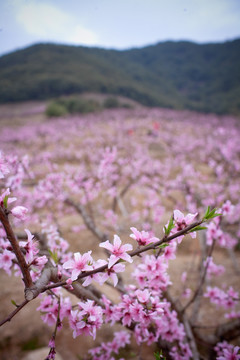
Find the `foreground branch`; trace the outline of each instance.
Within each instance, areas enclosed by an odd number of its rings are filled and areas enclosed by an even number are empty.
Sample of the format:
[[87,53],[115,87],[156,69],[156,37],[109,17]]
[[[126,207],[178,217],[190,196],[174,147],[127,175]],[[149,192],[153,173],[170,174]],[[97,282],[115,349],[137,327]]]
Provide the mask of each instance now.
[[[137,248],[137,249],[128,253],[132,257],[137,256],[149,250],[154,250],[164,243],[167,243],[174,239],[178,237],[186,234],[191,230],[197,226],[201,225],[203,221],[204,220],[200,220],[198,221],[193,223],[187,226],[185,229],[181,230],[174,234],[169,236],[164,236],[162,239],[157,242],[148,245],[141,248]],[[97,273],[105,271],[108,268],[108,264],[101,266],[92,270],[83,272],[78,276],[78,280]],[[45,287],[44,291],[61,286],[67,285],[66,281],[61,281],[54,284],[49,285]],[[120,262],[122,260],[118,260],[116,264]]]
[[6,212],[0,205],[0,221],[1,221],[6,233],[8,239],[11,244],[14,253],[17,259],[21,272],[23,276],[23,280],[25,285],[25,289],[26,289],[32,286],[32,279],[30,274],[29,269],[18,243],[11,226]]

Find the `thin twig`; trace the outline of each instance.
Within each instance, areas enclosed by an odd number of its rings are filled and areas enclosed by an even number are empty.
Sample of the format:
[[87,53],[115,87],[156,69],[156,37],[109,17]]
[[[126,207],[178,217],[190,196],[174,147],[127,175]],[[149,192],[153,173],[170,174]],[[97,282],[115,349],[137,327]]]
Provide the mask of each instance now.
[[88,215],[85,209],[81,204],[77,204],[73,201],[71,199],[67,198],[65,201],[65,203],[71,206],[76,209],[78,213],[80,213],[83,219],[86,226],[98,239],[98,240],[102,242],[107,240],[107,234],[103,233],[94,223],[93,219]]
[[[186,304],[182,310],[183,314],[185,312],[188,307],[192,304],[201,292],[206,276],[209,263],[210,262],[207,262],[203,273],[198,286],[194,294],[187,304]],[[214,239],[208,255],[209,258],[212,254],[216,240]]]
[[11,313],[9,314],[7,318],[0,322],[0,326],[1,326],[7,322],[10,322],[13,317],[26,305],[29,301],[25,299],[21,304],[17,306],[15,310]]

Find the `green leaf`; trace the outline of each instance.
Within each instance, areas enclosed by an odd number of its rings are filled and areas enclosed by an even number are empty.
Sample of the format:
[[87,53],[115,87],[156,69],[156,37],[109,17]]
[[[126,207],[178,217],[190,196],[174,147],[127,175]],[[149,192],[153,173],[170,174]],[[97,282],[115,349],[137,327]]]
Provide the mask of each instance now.
[[49,248],[48,251],[50,255],[50,256],[53,260],[55,263],[56,265],[58,263],[58,259],[57,252],[56,251],[52,252]]
[[210,212],[210,206],[208,206],[203,218],[206,219],[208,216]]
[[12,299],[11,302],[14,306],[18,307],[15,301]]
[[156,360],[166,360],[165,356],[162,355],[162,349],[159,353],[159,351],[154,353],[155,359]]
[[170,243],[164,243],[160,245],[159,244],[158,248],[161,249],[165,248],[170,245],[168,244]]
[[193,232],[207,229],[207,227],[203,226],[197,226],[188,231],[188,233],[189,233]]
[[3,200],[4,207],[7,208],[8,203],[8,199],[9,197],[10,196],[6,195]]
[[203,220],[208,220],[214,218],[218,216],[220,216],[222,215],[216,212],[218,210],[215,208],[211,210],[210,209],[209,205],[204,215]]
[[172,215],[169,221],[167,228],[166,227],[165,225],[164,227],[164,231],[166,236],[168,236],[173,228],[174,228],[175,224],[174,226],[174,220],[173,215]]

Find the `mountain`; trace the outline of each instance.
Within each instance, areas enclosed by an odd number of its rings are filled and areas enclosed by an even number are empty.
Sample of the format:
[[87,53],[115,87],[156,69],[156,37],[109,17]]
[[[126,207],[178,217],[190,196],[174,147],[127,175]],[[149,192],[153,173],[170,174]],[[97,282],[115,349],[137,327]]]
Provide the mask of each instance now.
[[197,44],[185,41],[177,42],[168,41],[145,47],[120,51],[97,48],[81,47],[51,44],[38,44],[0,57],[0,103],[30,100],[47,99],[64,95],[86,92],[95,92],[120,95],[128,97],[148,106],[158,106],[179,109],[188,109],[207,112],[240,114],[240,39],[223,43],[209,44]]

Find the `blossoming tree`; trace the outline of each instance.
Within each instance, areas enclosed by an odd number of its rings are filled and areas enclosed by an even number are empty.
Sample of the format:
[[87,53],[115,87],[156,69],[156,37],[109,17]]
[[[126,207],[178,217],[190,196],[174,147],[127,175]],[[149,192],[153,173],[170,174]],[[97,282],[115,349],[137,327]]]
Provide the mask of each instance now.
[[[54,359],[56,351],[55,341],[58,331],[62,329],[63,320],[67,319],[74,338],[85,334],[95,339],[97,330],[106,324],[114,328],[111,341],[99,344],[84,355],[86,359],[123,359],[122,350],[134,340],[139,346],[155,344],[155,358],[160,359],[165,356],[175,359],[197,359],[214,356],[218,359],[239,359],[239,349],[234,342],[239,336],[239,291],[231,286],[222,288],[210,280],[224,273],[224,266],[214,262],[214,250],[219,247],[227,250],[234,268],[238,271],[234,249],[237,244],[239,213],[239,181],[240,164],[239,127],[232,119],[227,125],[214,117],[198,126],[183,117],[177,122],[163,120],[164,116],[171,118],[174,114],[170,112],[163,114],[157,109],[145,114],[120,112],[108,112],[109,120],[88,117],[53,121],[47,124],[25,126],[16,133],[3,132],[3,149],[0,159],[0,179],[1,183],[0,206],[1,234],[0,267],[9,275],[15,274],[21,278],[23,283],[23,300],[21,304],[12,303],[16,308],[1,321],[1,326],[7,326],[8,321],[14,321],[20,312],[38,297],[42,300],[37,310],[41,312],[43,321],[53,328],[47,359]],[[182,287],[180,297],[176,296],[169,272],[169,261],[175,259],[178,246],[185,241],[185,236],[201,244],[198,276],[192,289],[188,285],[189,272],[183,272],[181,278]],[[102,257],[95,256],[96,246],[86,251],[69,251],[69,242],[62,237],[61,222],[64,216],[77,216],[81,220],[71,228],[71,233],[81,238],[81,232],[87,230],[89,237],[95,238],[99,245]],[[222,316],[228,319],[216,323],[209,336],[202,333],[202,329],[208,324],[199,324],[199,315],[206,299],[224,311]],[[9,144],[24,140],[28,143],[33,142],[36,147],[50,149],[38,152],[31,158],[23,154],[27,149],[19,147],[17,154]],[[115,289],[119,295],[118,302],[112,302],[104,292],[104,284]],[[169,204],[164,204],[165,198],[178,208],[169,212]],[[113,327],[120,323],[122,328],[119,332]]]

